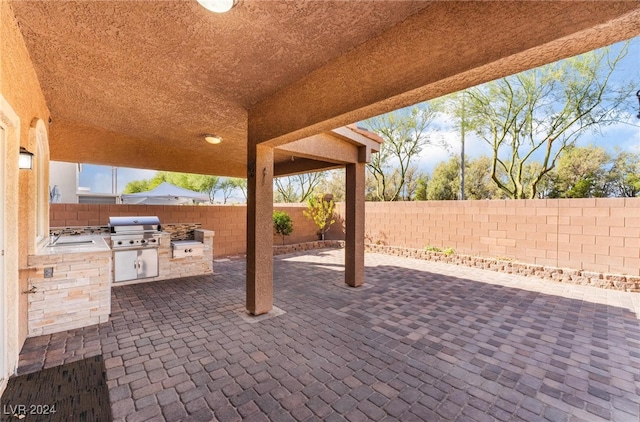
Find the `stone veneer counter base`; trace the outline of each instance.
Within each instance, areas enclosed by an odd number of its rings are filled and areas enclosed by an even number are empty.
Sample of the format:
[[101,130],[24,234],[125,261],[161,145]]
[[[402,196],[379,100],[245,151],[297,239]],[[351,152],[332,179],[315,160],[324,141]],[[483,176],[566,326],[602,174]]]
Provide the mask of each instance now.
[[100,235],[72,237],[75,241],[94,240],[95,244],[43,247],[37,255],[28,256],[28,280],[29,290],[21,293],[28,294],[28,337],[64,331],[108,321],[111,310],[111,250]]

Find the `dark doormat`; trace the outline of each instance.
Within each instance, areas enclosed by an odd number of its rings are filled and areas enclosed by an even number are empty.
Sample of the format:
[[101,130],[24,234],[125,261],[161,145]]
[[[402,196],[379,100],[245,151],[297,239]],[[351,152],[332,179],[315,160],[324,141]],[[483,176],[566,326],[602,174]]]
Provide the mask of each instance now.
[[111,422],[112,418],[104,364],[102,356],[96,356],[82,360],[9,379],[7,387],[0,400],[0,421],[19,421],[34,422],[38,421],[91,422]]

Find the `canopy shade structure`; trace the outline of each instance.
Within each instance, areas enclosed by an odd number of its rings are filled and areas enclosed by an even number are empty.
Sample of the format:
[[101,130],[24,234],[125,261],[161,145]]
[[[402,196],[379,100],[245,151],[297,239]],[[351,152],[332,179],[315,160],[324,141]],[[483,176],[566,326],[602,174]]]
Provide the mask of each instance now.
[[176,205],[209,202],[210,199],[208,194],[193,191],[173,185],[167,182],[163,182],[155,188],[149,191],[130,194],[123,194],[121,197],[123,203],[128,204],[161,205]]

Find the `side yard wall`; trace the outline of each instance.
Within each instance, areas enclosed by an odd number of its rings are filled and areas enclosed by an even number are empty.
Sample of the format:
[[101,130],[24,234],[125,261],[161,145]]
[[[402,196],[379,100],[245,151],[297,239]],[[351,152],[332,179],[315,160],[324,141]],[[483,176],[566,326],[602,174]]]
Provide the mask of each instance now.
[[456,253],[491,258],[499,258],[546,266],[577,269],[596,272],[624,274],[636,276],[640,275],[640,198],[607,198],[599,199],[522,200],[478,201],[436,201],[388,203],[366,202],[366,242],[371,244],[423,249],[427,245],[443,249],[452,247]]

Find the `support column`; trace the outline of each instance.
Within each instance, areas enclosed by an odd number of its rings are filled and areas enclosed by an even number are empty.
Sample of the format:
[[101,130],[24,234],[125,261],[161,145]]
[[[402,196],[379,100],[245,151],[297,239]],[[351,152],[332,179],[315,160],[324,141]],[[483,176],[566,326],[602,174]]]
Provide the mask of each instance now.
[[364,285],[364,242],[365,220],[365,163],[355,163],[346,165],[346,226],[345,249],[345,280],[346,284],[352,287],[358,287]]
[[267,146],[259,145],[255,146],[250,143],[248,147],[247,206],[247,243],[246,266],[246,309],[253,315],[260,315],[269,312],[273,306],[273,224],[272,220],[273,204],[273,149]]

